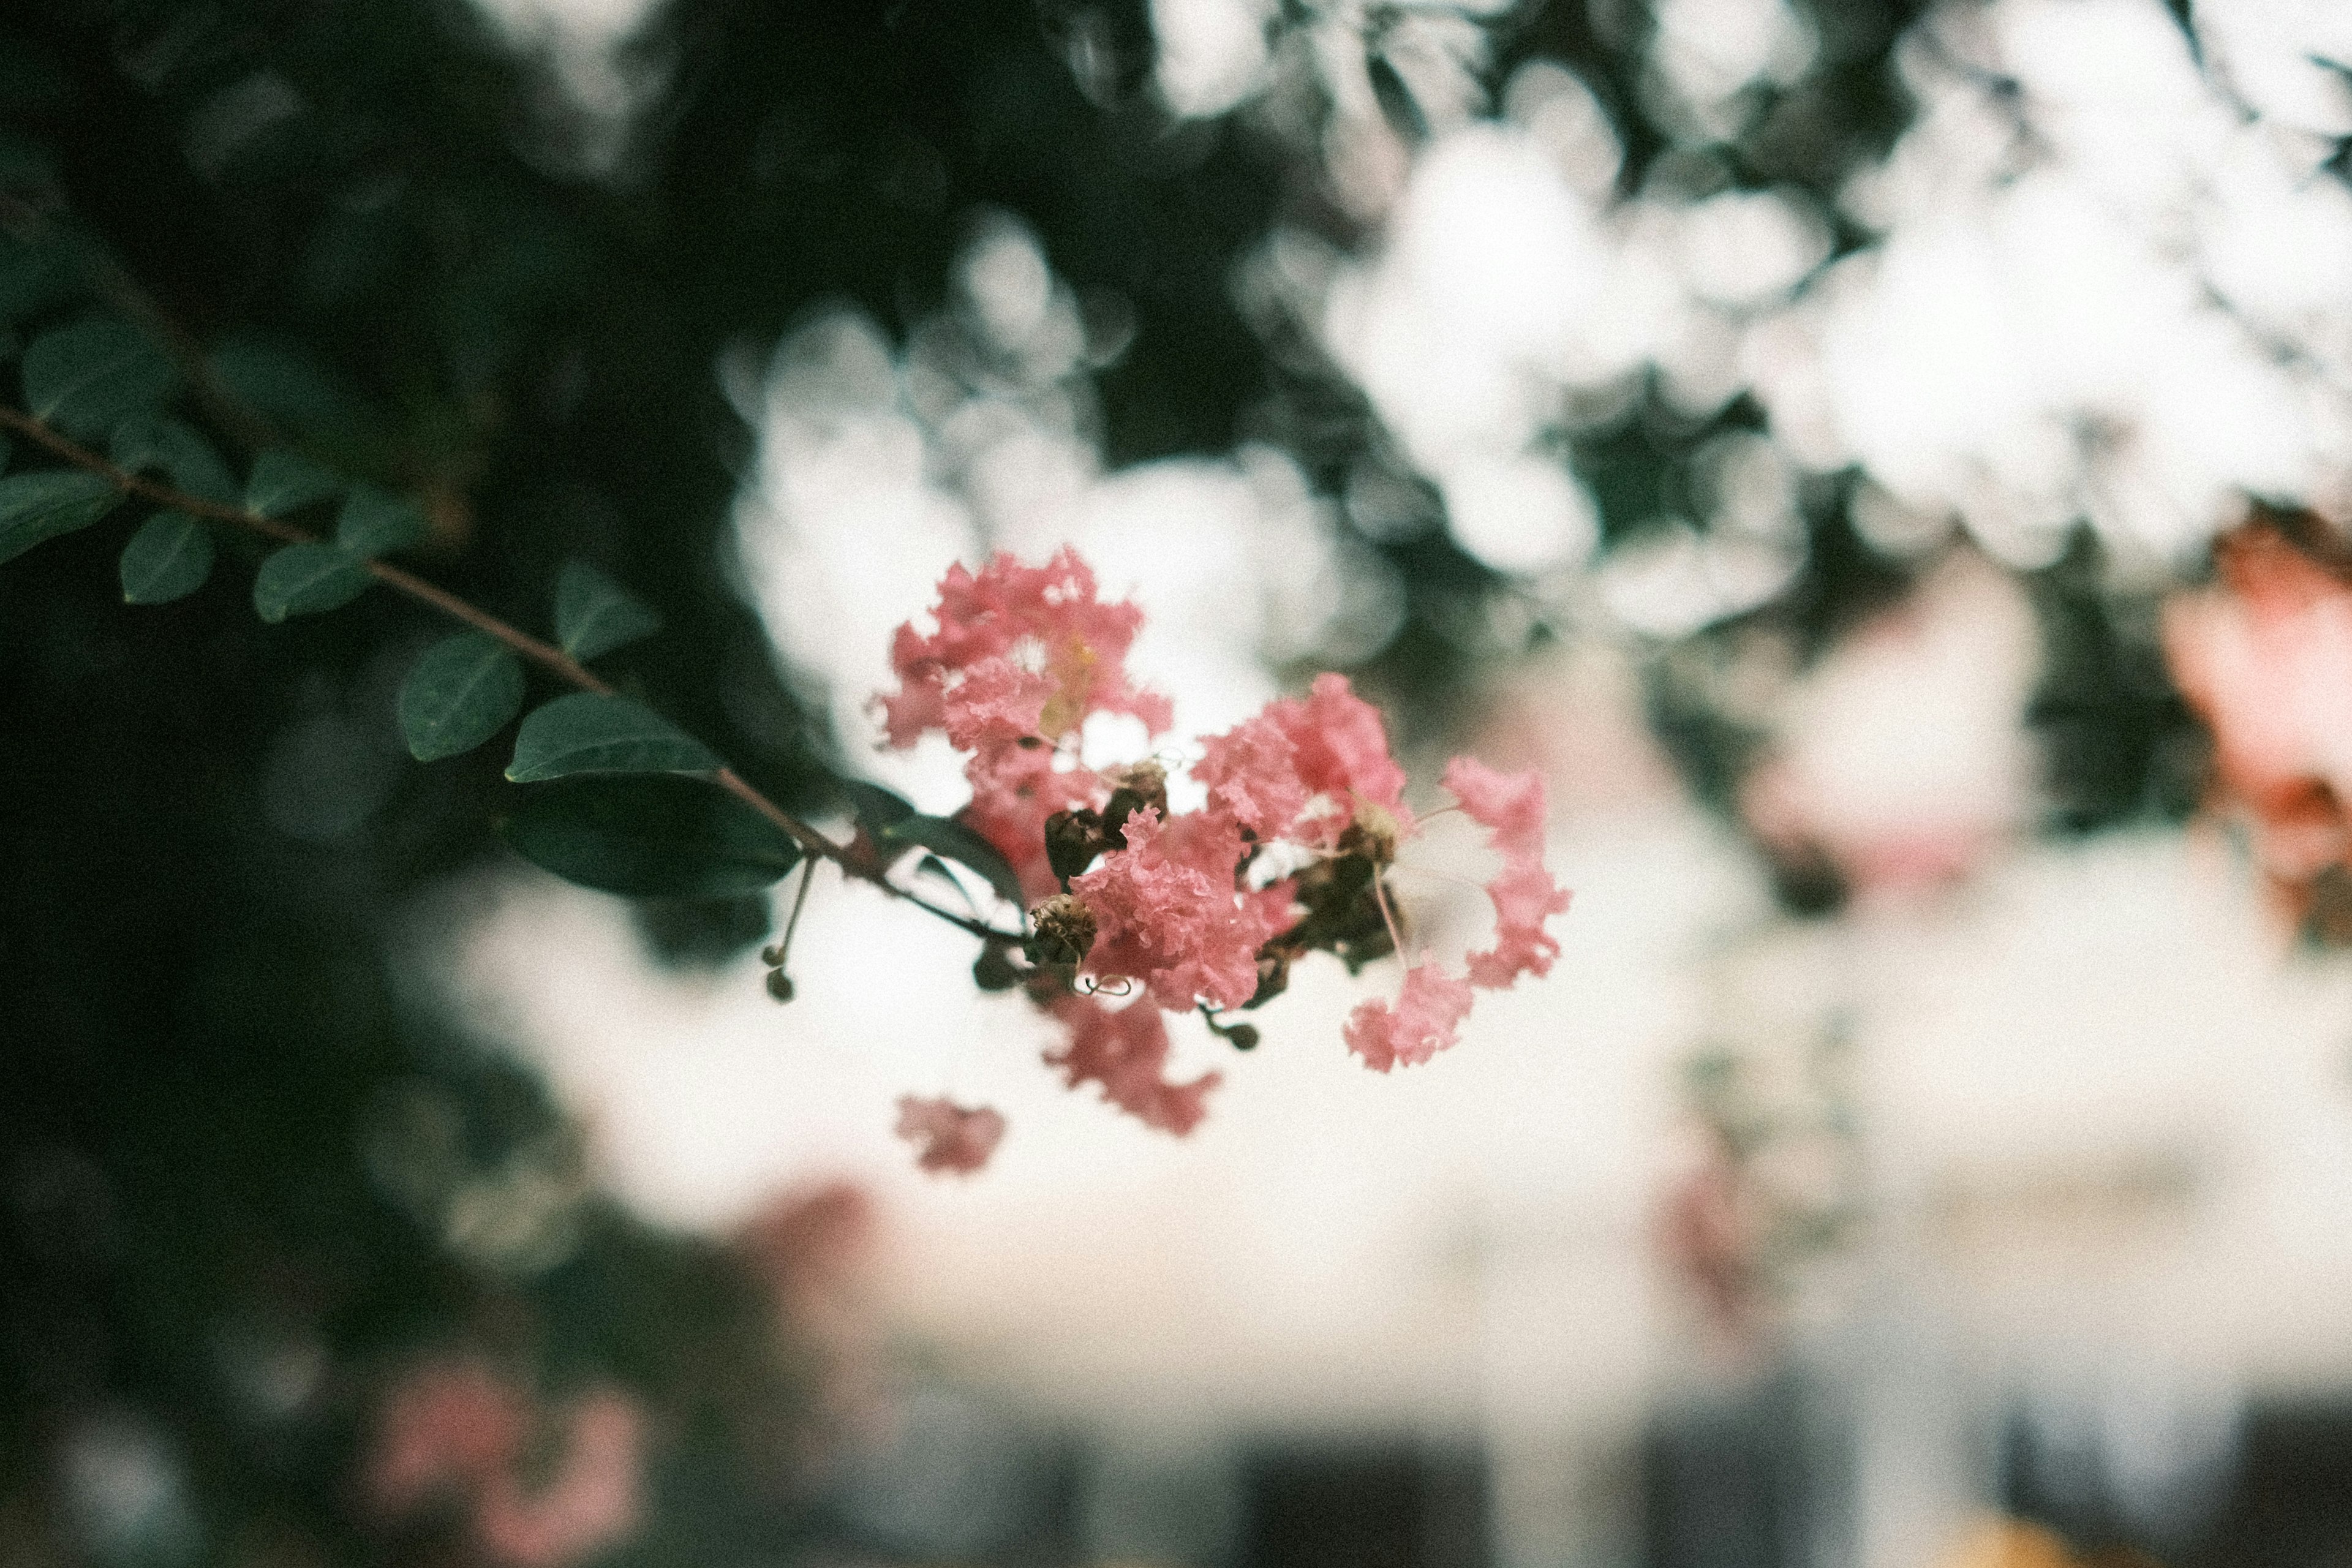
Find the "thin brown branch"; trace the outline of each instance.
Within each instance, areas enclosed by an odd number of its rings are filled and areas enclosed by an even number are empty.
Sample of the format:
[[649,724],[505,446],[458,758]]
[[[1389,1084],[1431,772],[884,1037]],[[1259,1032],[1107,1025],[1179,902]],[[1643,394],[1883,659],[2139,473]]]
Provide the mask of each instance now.
[[[104,478],[124,493],[159,506],[252,531],[284,544],[318,543],[320,537],[302,528],[251,510],[195,497],[123,468],[18,409],[0,404],[0,426],[22,435],[70,464]],[[778,805],[730,767],[721,767],[713,780],[798,842],[806,853],[835,863],[847,874],[971,934],[986,939],[1017,942],[1021,937],[944,909],[887,880],[887,864],[853,843],[838,843]],[[464,625],[493,637],[571,686],[598,695],[612,696],[613,687],[565,652],[403,568],[370,559],[365,567],[378,582]]]

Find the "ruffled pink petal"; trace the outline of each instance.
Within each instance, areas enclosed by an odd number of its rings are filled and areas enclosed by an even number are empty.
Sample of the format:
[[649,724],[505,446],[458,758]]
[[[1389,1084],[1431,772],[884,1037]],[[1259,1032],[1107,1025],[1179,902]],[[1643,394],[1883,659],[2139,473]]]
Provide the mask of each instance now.
[[562,1468],[545,1487],[526,1493],[510,1470],[501,1470],[485,1485],[475,1510],[475,1533],[487,1556],[515,1568],[553,1568],[581,1560],[628,1535],[638,1520],[643,1417],[634,1402],[607,1391],[584,1396],[572,1410]]
[[1187,813],[1163,825],[1156,809],[1131,813],[1124,828],[1125,847],[1106,855],[1100,866],[1072,879],[1070,889],[1095,918],[1098,934],[1085,963],[1086,972],[1101,979],[1128,978],[1146,986],[1153,1001],[1172,1011],[1189,1011],[1202,999],[1219,1008],[1239,1007],[1254,996],[1257,985],[1256,952],[1281,927],[1272,922],[1270,903],[1238,893],[1234,875],[1244,850],[1236,823],[1221,812]]
[[1375,999],[1360,1004],[1351,1013],[1342,1032],[1348,1047],[1376,1071],[1388,1072],[1397,1066],[1417,1066],[1457,1043],[1459,1025],[1473,1005],[1473,991],[1467,981],[1453,978],[1426,958],[1408,971],[1396,1004]]
[[897,1134],[917,1145],[919,1168],[933,1172],[972,1173],[984,1167],[1007,1129],[1003,1115],[991,1108],[961,1108],[946,1098],[922,1098],[910,1095],[899,1098]]
[[1227,814],[1263,842],[1284,837],[1307,804],[1309,792],[1299,777],[1295,748],[1279,723],[1263,712],[1220,736],[1202,737],[1203,759],[1191,769],[1192,776],[1206,786],[1211,807]]
[[1043,711],[1056,691],[1054,682],[1045,675],[1024,668],[1008,658],[999,657],[979,660],[963,671],[960,682],[945,691],[940,700],[940,721],[952,745],[962,752],[1009,746],[1037,734]]
[[1532,771],[1506,774],[1489,768],[1474,757],[1463,755],[1451,759],[1443,776],[1444,786],[1458,799],[1468,816],[1490,831],[1490,845],[1507,858],[1538,860],[1543,853],[1546,816],[1545,795],[1541,775]]
[[1171,1045],[1161,1011],[1147,999],[1113,1011],[1089,997],[1071,996],[1055,1001],[1051,1011],[1071,1031],[1066,1044],[1045,1052],[1045,1063],[1061,1070],[1072,1089],[1089,1082],[1099,1085],[1107,1100],[1154,1128],[1179,1136],[1186,1135],[1205,1115],[1205,1096],[1222,1082],[1221,1074],[1212,1071],[1183,1084],[1168,1081],[1165,1075]]
[[1559,952],[1559,943],[1543,929],[1546,918],[1567,910],[1571,898],[1538,860],[1514,860],[1486,886],[1497,914],[1495,947],[1467,955],[1468,976],[1473,984],[1488,989],[1507,989],[1521,973],[1540,977],[1547,973]]

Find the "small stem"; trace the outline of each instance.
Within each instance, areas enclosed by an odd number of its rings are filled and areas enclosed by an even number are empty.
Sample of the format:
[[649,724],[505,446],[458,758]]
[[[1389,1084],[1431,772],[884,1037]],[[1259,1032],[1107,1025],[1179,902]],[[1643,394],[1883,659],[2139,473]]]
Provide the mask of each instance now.
[[1411,958],[1399,928],[1399,922],[1391,910],[1379,868],[1375,866],[1372,879],[1372,888],[1375,899],[1399,958],[1410,967]]
[[[121,491],[155,505],[248,531],[287,544],[318,543],[318,535],[299,527],[251,510],[195,497],[123,468],[67,437],[19,409],[0,404],[0,426],[18,433],[75,466],[105,478]],[[365,568],[378,582],[500,642],[573,688],[602,696],[612,696],[614,688],[560,648],[533,637],[451,593],[403,568],[371,559]],[[798,842],[808,855],[834,862],[845,872],[975,936],[1018,942],[1020,934],[1002,932],[985,922],[957,915],[887,881],[885,866],[827,836],[779,806],[730,767],[721,767],[713,780]]]
[[774,949],[773,968],[782,972],[788,964],[792,943],[814,879],[816,857],[808,857],[803,859],[802,875],[782,939]]

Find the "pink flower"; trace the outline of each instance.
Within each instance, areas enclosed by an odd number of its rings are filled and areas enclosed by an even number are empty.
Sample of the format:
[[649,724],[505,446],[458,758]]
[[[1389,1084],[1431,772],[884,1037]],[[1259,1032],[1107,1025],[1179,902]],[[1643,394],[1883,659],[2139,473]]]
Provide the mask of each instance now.
[[397,1516],[442,1499],[463,1506],[472,1535],[486,1558],[513,1568],[551,1568],[578,1560],[627,1534],[638,1519],[643,1416],[634,1401],[610,1390],[587,1393],[566,1411],[562,1463],[546,1485],[527,1491],[517,1476],[539,1418],[530,1400],[477,1360],[428,1362],[396,1384],[383,1405],[366,1485],[378,1508]]
[[1222,813],[1186,814],[1163,826],[1156,809],[1131,813],[1125,826],[1125,848],[1108,853],[1097,868],[1072,879],[1070,888],[1097,920],[1097,934],[1084,968],[1097,977],[1127,977],[1144,984],[1160,1006],[1187,1012],[1202,998],[1221,1008],[1240,1007],[1256,993],[1256,952],[1278,929],[1263,900],[1241,898],[1234,877],[1244,850],[1236,824]]
[[375,1445],[366,1475],[367,1489],[379,1508],[394,1514],[407,1511],[440,1492],[469,1493],[485,1477],[508,1466],[521,1450],[530,1414],[522,1399],[482,1363],[472,1358],[430,1362],[412,1371],[392,1389],[379,1415]]
[[1264,712],[1223,735],[1202,738],[1204,758],[1191,769],[1192,776],[1206,786],[1211,808],[1227,814],[1263,842],[1285,837],[1307,803],[1309,792],[1298,773],[1296,750],[1281,725]]
[[1067,546],[1042,567],[1024,567],[1010,553],[998,553],[977,575],[957,563],[944,575],[933,613],[938,629],[928,637],[905,624],[895,636],[891,658],[902,689],[881,699],[891,745],[908,746],[927,729],[946,728],[952,679],[984,662],[1011,656],[1045,679],[1050,690],[1036,721],[1047,740],[1065,733],[1096,712],[1127,713],[1141,719],[1154,734],[1167,728],[1172,715],[1166,699],[1133,687],[1122,665],[1142,617],[1132,603],[1101,604],[1092,570]]
[[971,1173],[984,1167],[1006,1130],[1005,1118],[993,1109],[959,1107],[946,1098],[920,1098],[910,1095],[899,1098],[897,1134],[919,1146],[919,1166],[929,1172]]
[[1089,997],[1069,996],[1055,1001],[1051,1010],[1071,1031],[1066,1045],[1045,1052],[1046,1064],[1061,1069],[1072,1089],[1090,1081],[1101,1087],[1105,1100],[1152,1127],[1179,1136],[1186,1135],[1205,1116],[1205,1095],[1222,1082],[1221,1074],[1212,1071],[1186,1083],[1171,1083],[1164,1077],[1171,1044],[1160,1009],[1145,1000],[1114,1011]]
[[1362,1002],[1351,1013],[1342,1032],[1348,1047],[1375,1070],[1385,1072],[1399,1065],[1412,1066],[1425,1063],[1437,1052],[1457,1044],[1457,1028],[1473,1003],[1470,984],[1449,976],[1424,956],[1423,962],[1408,970],[1399,998],[1393,1005],[1377,999]]
[[1497,916],[1495,947],[1467,955],[1470,984],[1486,989],[1506,989],[1522,973],[1544,976],[1559,952],[1559,942],[1543,929],[1546,918],[1567,910],[1570,899],[1542,864],[1546,815],[1543,780],[1532,771],[1511,774],[1499,773],[1470,756],[1456,756],[1448,763],[1443,782],[1474,820],[1489,829],[1488,844],[1505,857],[1505,866],[1486,887]]
[[1559,887],[1538,860],[1513,860],[1486,887],[1497,915],[1495,947],[1466,955],[1470,983],[1485,989],[1507,989],[1521,973],[1543,977],[1559,952],[1559,943],[1542,928],[1545,918],[1567,910],[1570,895]]
[[1490,830],[1489,845],[1510,859],[1539,860],[1543,852],[1546,815],[1544,786],[1540,775],[1531,770],[1509,775],[1494,771],[1474,757],[1464,755],[1451,759],[1443,776],[1443,785],[1459,800],[1467,815]]
[[489,1476],[478,1498],[474,1533],[487,1554],[515,1568],[551,1568],[579,1560],[628,1534],[637,1521],[643,1417],[634,1403],[615,1393],[602,1391],[584,1395],[571,1410],[562,1466],[544,1488],[526,1493],[509,1467]]
[[1296,773],[1307,795],[1327,796],[1342,806],[1328,837],[1334,837],[1352,816],[1356,803],[1370,803],[1401,816],[1404,772],[1391,755],[1380,711],[1355,696],[1346,677],[1333,672],[1318,676],[1306,700],[1279,700],[1264,711],[1294,748]]
[[1013,745],[1039,731],[1043,711],[1056,691],[1054,683],[1046,675],[1024,668],[1006,657],[981,660],[965,670],[961,680],[945,689],[941,700],[941,723],[952,745],[964,752]]

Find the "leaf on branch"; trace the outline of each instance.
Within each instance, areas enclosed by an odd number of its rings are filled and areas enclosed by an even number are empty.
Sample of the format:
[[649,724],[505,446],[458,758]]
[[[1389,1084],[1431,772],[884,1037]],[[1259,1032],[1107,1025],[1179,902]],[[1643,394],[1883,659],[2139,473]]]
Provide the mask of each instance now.
[[257,612],[265,622],[277,624],[293,616],[315,614],[338,608],[359,596],[373,583],[365,560],[335,543],[316,542],[288,545],[265,559],[256,579],[253,596]]
[[84,440],[101,437],[132,415],[150,412],[167,400],[178,379],[170,359],[140,329],[116,317],[96,315],[51,331],[33,340],[25,351],[22,368],[26,403],[36,418]]
[[250,511],[265,517],[278,517],[332,496],[346,489],[346,480],[295,452],[282,447],[263,451],[256,460],[247,484],[245,504]]
[[31,241],[0,232],[0,322],[11,322],[52,308],[82,291],[83,281],[70,251],[59,240]]
[[369,485],[355,486],[341,508],[335,529],[335,543],[358,555],[372,557],[414,546],[425,536],[426,525],[423,513],[411,500]]
[[881,829],[876,836],[886,847],[922,847],[979,873],[1000,896],[1017,906],[1026,905],[1017,873],[999,850],[983,837],[963,824],[950,819],[913,814]]
[[94,524],[123,499],[111,482],[98,475],[73,469],[49,469],[0,479],[0,562],[10,560],[42,542]]
[[525,690],[524,670],[513,653],[494,638],[480,632],[465,632],[438,643],[421,657],[403,684],[396,707],[404,736],[413,755],[422,763],[466,753],[490,738],[519,712]]
[[194,518],[179,511],[163,511],[152,516],[134,532],[121,556],[120,574],[125,602],[137,605],[157,605],[174,601],[194,592],[208,579],[215,559],[215,545],[210,531]]
[[524,720],[506,776],[515,783],[539,782],[583,773],[713,773],[722,765],[719,758],[701,743],[643,706],[622,698],[575,692],[542,705]]
[[184,422],[163,416],[144,415],[128,419],[114,430],[109,447],[115,466],[135,474],[159,470],[174,488],[194,498],[222,505],[236,505],[239,500],[234,475],[205,437]]
[[869,835],[879,838],[888,827],[915,815],[912,804],[888,789],[859,780],[837,779],[834,783],[848,803],[857,822]]
[[596,569],[576,560],[562,566],[557,582],[555,612],[559,646],[575,659],[592,659],[659,630],[662,623],[658,615]]
[[577,884],[632,897],[714,899],[752,895],[772,885],[800,862],[802,849],[790,836],[725,790],[702,779],[675,774],[589,775],[528,789],[519,808],[498,826],[508,845],[538,866]]

